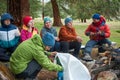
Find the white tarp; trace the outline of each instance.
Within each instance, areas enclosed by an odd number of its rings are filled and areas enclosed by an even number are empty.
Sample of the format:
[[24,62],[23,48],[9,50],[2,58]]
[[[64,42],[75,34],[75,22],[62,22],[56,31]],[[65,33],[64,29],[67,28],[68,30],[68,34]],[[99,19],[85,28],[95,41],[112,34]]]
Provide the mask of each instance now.
[[89,72],[85,65],[80,62],[80,60],[79,60],[70,54],[68,53],[57,53],[56,57],[58,57],[64,69],[64,73],[63,71],[64,76],[64,80],[91,80],[91,77]]

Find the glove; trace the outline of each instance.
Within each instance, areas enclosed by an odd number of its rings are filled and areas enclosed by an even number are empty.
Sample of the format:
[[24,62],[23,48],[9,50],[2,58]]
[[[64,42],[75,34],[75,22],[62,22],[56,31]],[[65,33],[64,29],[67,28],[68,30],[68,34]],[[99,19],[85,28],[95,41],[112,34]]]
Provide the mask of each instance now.
[[59,71],[57,74],[58,76],[58,80],[63,80],[63,71]]
[[86,34],[85,32],[86,36],[90,36],[90,32],[86,32]]

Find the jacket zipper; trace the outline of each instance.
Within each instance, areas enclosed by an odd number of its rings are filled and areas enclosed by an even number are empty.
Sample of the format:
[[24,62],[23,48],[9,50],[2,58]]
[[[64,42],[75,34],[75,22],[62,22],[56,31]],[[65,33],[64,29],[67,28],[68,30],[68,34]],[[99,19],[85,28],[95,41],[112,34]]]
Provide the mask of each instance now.
[[8,31],[8,27],[7,30],[7,40],[9,46],[9,40]]

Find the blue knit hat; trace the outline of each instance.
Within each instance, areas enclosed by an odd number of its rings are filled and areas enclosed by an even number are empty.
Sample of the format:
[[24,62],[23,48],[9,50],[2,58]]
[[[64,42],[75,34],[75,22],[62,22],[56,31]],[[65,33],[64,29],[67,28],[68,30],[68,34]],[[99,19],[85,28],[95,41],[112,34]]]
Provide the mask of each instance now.
[[47,18],[44,18],[44,23],[48,22],[52,22],[50,18],[49,17],[45,17]]
[[64,22],[66,23],[64,24],[67,24],[72,21],[72,18],[68,17],[70,18],[66,18]]
[[94,19],[100,19],[100,14],[95,13],[92,17]]
[[46,32],[44,36],[43,34],[42,40],[45,46],[52,46],[53,47],[55,43],[55,40],[53,34],[52,34],[48,32],[47,33]]

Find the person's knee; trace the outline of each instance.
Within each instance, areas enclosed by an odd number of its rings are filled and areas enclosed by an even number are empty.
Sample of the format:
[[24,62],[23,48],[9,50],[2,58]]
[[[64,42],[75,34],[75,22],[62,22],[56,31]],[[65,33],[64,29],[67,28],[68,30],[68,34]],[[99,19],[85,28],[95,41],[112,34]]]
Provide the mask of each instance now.
[[60,46],[60,42],[56,42],[55,45],[55,47],[59,48]]
[[69,43],[67,42],[61,42],[61,51],[67,53],[69,50]]

